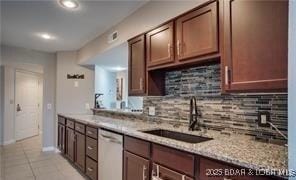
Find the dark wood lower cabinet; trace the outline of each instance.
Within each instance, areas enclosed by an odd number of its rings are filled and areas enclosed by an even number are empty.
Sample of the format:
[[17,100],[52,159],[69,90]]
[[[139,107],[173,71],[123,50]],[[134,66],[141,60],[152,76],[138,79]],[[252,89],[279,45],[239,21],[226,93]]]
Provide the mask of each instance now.
[[76,160],[75,159],[75,131],[72,129],[68,127],[66,129],[66,138],[67,142],[66,145],[67,143],[66,150],[66,156],[72,161]]
[[75,143],[76,147],[75,159],[75,163],[78,167],[80,170],[84,172],[85,170],[85,154],[86,156],[85,151],[85,135],[80,133],[76,132],[76,139]]
[[[98,178],[98,166],[97,162],[88,157],[86,157],[86,175],[92,180],[97,180]],[[112,169],[109,170],[112,171]],[[116,163],[115,161],[114,163]]]
[[124,174],[123,180],[148,180],[150,179],[149,176],[150,169],[149,164],[149,160],[143,158],[139,156],[133,154],[126,151],[124,151]]

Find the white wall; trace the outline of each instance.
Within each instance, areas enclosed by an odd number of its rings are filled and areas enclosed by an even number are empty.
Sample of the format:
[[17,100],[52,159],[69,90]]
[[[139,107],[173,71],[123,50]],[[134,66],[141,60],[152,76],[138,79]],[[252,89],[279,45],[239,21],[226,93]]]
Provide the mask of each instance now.
[[[207,1],[208,0],[188,0],[184,1],[180,0],[178,1],[150,1],[136,11],[132,14],[100,36],[86,44],[84,47],[79,50],[79,63],[83,64],[90,60],[97,55],[108,50],[125,42],[129,39],[152,28],[161,24],[172,18],[189,10]],[[119,31],[119,36],[117,41],[111,44],[109,44],[107,40],[110,33],[114,31],[115,30]]]
[[[44,74],[43,91],[43,128],[43,133],[42,137],[43,147],[47,147],[54,146],[55,142],[55,102],[56,68],[56,55],[52,53],[47,53],[21,48],[5,46],[1,46],[2,53],[1,55],[3,66],[5,66],[5,72],[4,76],[5,82],[5,90],[9,95],[4,94],[5,98],[4,107],[6,109],[3,128],[5,131],[3,137],[4,141],[8,142],[12,142],[14,140],[13,117],[14,116],[10,114],[14,111],[14,96],[10,91],[14,92],[14,73],[16,69],[24,69],[26,70]],[[52,108],[50,109],[47,108],[47,104],[51,104]]]
[[[57,81],[56,92],[56,99],[57,113],[84,113],[90,114],[91,112],[90,108],[94,108],[94,68],[90,68],[78,65],[77,64],[77,51],[71,51],[67,52],[57,52],[57,78],[56,83]],[[84,74],[85,79],[67,79],[67,74]],[[74,87],[74,83],[76,80],[78,83],[78,87]]]
[[[288,121],[288,143],[289,165],[289,169],[294,169],[295,172],[296,170],[296,130],[295,132],[296,124],[296,113],[295,109],[296,105],[296,73],[295,69],[296,65],[296,0],[291,0],[293,1],[289,1],[289,56],[288,54],[289,60],[288,71],[289,75],[288,80]],[[289,179],[296,179],[296,177],[292,177]]]
[[95,68],[95,92],[97,93],[101,93],[104,95],[100,97],[100,100],[102,100],[103,105],[105,108],[112,109],[116,108],[116,73],[107,71],[107,70],[96,65]]

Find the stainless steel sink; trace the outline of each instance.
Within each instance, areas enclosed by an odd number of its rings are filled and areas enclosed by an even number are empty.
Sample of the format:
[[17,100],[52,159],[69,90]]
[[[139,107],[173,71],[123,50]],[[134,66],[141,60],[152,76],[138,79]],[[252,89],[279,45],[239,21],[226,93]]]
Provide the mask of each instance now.
[[155,129],[157,130],[152,130],[142,131],[142,132],[158,136],[167,138],[172,139],[189,143],[200,143],[205,141],[212,140],[212,138],[203,137],[199,136],[192,135],[178,132],[166,130],[160,129]]

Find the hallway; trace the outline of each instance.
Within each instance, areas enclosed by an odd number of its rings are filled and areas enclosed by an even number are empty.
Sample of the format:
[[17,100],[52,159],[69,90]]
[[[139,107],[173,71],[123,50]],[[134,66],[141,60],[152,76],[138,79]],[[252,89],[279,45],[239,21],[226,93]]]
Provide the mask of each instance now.
[[37,136],[21,141],[14,144],[0,147],[0,152],[1,156],[0,161],[1,175],[0,179],[7,180],[62,180],[66,179],[77,180],[82,180],[86,179],[64,158],[58,153],[50,152],[41,152],[41,137]]

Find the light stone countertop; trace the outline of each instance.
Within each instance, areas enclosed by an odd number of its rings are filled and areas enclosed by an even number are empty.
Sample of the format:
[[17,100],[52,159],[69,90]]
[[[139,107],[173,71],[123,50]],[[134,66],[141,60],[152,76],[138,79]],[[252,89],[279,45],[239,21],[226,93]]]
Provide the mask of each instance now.
[[[217,131],[210,130],[204,131],[188,131],[188,127],[183,126],[177,127],[167,123],[159,123],[136,120],[122,120],[113,118],[93,115],[58,114],[66,117],[87,124],[96,126],[114,131],[120,133],[156,143],[164,145],[203,156],[211,158],[247,168],[256,169],[260,169],[260,168],[279,171],[278,170],[288,169],[288,148],[284,146],[260,142],[251,139],[250,137],[241,135],[224,135]],[[213,140],[206,141],[201,143],[193,144],[157,136],[141,132],[143,130],[151,130],[153,129],[163,129],[191,134],[213,138]]]

